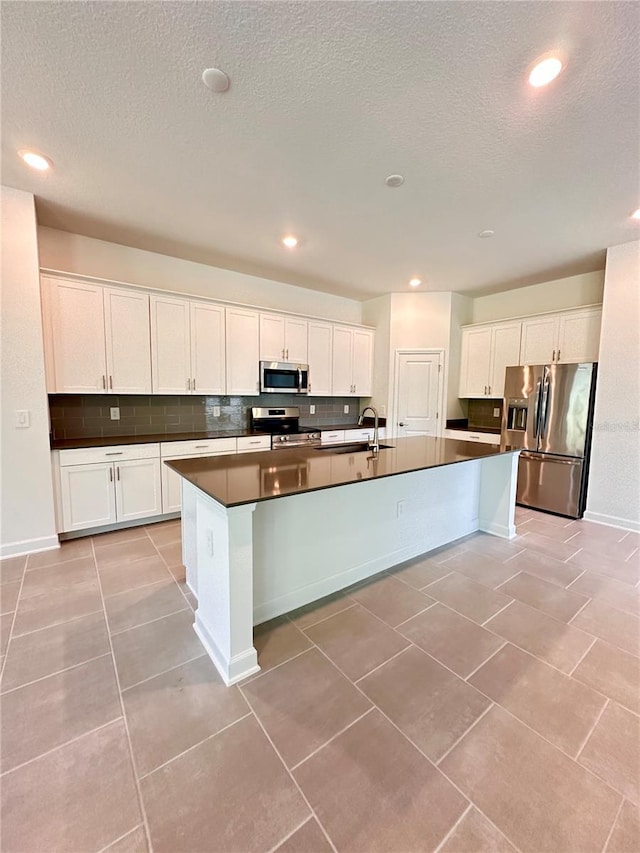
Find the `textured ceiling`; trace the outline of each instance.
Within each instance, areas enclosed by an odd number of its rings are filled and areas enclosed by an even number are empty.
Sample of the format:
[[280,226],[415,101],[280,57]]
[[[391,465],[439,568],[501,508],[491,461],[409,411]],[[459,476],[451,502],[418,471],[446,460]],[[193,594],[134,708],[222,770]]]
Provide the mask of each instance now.
[[[266,2],[11,2],[2,4],[2,181],[35,194],[41,224],[357,298],[403,289],[411,275],[423,277],[426,289],[488,292],[600,268],[605,247],[635,239],[640,231],[627,217],[640,203],[640,4],[627,2]],[[547,89],[533,90],[526,83],[526,70],[536,57],[556,47],[569,57],[565,72]],[[30,172],[17,158],[16,149],[32,146],[56,162],[51,175]],[[207,66],[221,66],[231,77],[231,90],[219,96],[204,88],[199,76]],[[286,252],[277,241],[290,230],[304,241],[296,252]],[[390,172],[406,175],[404,187],[389,190],[382,181]],[[495,229],[493,239],[477,239],[477,231]]]

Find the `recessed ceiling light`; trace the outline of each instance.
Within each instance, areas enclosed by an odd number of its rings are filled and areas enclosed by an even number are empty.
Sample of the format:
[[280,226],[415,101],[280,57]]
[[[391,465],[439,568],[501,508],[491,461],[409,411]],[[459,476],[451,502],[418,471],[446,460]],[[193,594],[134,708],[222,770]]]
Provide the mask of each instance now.
[[538,88],[548,84],[559,75],[563,68],[563,64],[561,60],[555,56],[551,56],[543,59],[535,64],[529,75],[529,82],[531,86]]
[[478,237],[483,238],[488,238],[493,237],[495,233],[494,230],[488,229],[487,229],[478,233]]
[[412,287],[417,287],[422,283],[421,279],[417,278],[414,278],[410,279],[409,284]]
[[205,85],[214,92],[221,93],[227,91],[230,85],[230,81],[228,75],[220,69],[216,68],[207,68],[202,75],[202,80]]
[[639,207],[632,215],[631,213],[631,218],[635,220],[640,220],[640,209]]
[[401,186],[405,180],[404,176],[397,174],[392,174],[385,178],[384,182],[388,187],[395,188]]
[[281,239],[284,246],[290,249],[295,248],[298,244],[298,238],[293,235],[287,235]]
[[18,152],[20,156],[26,164],[35,169],[41,171],[45,171],[51,168],[53,165],[52,161],[48,158],[34,151],[23,149]]

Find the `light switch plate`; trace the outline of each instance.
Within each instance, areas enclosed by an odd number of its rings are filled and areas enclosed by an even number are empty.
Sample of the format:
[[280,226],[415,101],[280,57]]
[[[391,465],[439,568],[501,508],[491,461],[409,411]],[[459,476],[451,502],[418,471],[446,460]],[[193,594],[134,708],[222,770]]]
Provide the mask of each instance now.
[[119,420],[120,418],[120,411],[119,407],[110,407],[110,419],[113,420]]
[[496,418],[500,417],[500,409],[498,408],[493,408],[493,417]]
[[30,428],[30,410],[15,410],[15,428]]
[[345,414],[349,414],[350,408],[348,404],[345,404],[343,409],[344,413]]
[[311,404],[310,407],[310,415],[315,415],[316,408],[314,404]]
[[217,418],[221,416],[221,410],[220,406],[214,406],[213,409],[213,416]]

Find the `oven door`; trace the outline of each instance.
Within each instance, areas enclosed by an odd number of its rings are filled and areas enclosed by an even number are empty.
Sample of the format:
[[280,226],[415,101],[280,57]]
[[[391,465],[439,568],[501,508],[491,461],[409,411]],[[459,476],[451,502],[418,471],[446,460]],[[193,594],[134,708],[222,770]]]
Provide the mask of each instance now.
[[308,365],[260,361],[260,389],[262,393],[308,393]]

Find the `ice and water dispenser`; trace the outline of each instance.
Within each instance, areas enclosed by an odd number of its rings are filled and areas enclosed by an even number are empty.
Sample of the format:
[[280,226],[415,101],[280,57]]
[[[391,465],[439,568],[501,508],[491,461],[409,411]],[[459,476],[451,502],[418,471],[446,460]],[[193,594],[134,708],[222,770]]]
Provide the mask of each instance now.
[[528,401],[524,398],[512,398],[507,400],[507,430],[526,431],[527,427]]

